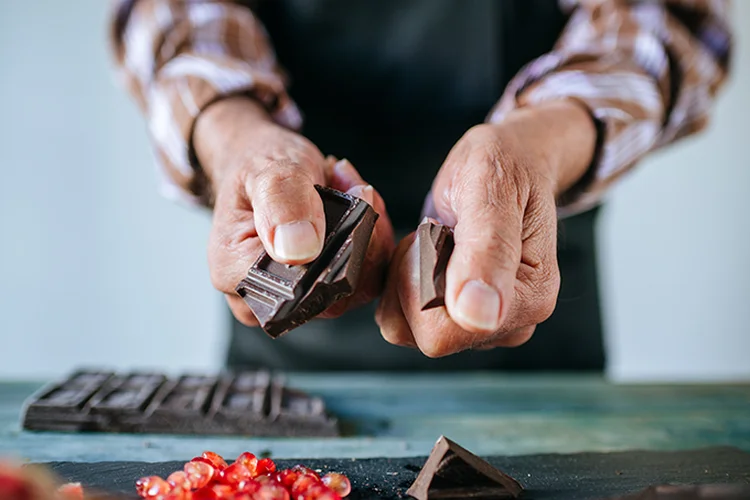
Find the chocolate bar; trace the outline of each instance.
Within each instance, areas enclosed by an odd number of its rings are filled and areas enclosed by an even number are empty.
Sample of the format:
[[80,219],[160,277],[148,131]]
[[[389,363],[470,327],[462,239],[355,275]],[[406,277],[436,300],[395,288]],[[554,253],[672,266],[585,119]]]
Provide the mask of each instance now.
[[445,226],[426,218],[418,227],[416,237],[419,252],[420,280],[420,294],[421,310],[426,310],[444,305],[446,273],[448,262],[454,246],[453,230]]
[[522,486],[514,479],[495,468],[487,462],[442,435],[436,443],[418,476],[406,493],[417,500],[448,499],[486,499],[517,498],[523,491]]
[[23,428],[31,430],[78,431],[222,435],[318,437],[339,436],[337,420],[329,415],[322,400],[286,387],[283,377],[265,371],[236,373],[219,376],[185,375],[172,380],[161,374],[147,373],[119,374],[101,371],[79,371],[64,380],[45,388],[30,399],[26,406],[23,419]]
[[362,264],[378,215],[367,203],[360,199],[332,189],[316,186],[323,201],[326,219],[326,234],[322,251],[318,258],[312,262],[304,265],[291,266],[277,263],[265,251],[250,268],[246,277],[236,286],[236,291],[250,307],[265,332],[274,339],[303,324],[321,313],[338,301],[351,295],[356,289]]

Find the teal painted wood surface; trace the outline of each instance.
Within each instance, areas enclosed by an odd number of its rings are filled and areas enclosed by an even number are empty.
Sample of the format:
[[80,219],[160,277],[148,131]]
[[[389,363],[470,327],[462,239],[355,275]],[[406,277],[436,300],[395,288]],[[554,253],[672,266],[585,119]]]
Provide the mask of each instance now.
[[73,460],[78,461],[123,460],[159,461],[188,459],[206,448],[232,457],[245,450],[266,451],[280,458],[333,458],[399,457],[426,455],[441,433],[481,455],[508,455],[637,449],[674,450],[727,444],[750,452],[750,385],[613,385],[598,377],[561,375],[525,376],[480,373],[405,375],[382,374],[290,374],[289,384],[324,398],[330,410],[341,418],[345,436],[334,439],[269,439],[192,436],[39,433],[21,431],[19,423],[23,402],[40,387],[40,383],[0,383],[0,454],[35,461]]

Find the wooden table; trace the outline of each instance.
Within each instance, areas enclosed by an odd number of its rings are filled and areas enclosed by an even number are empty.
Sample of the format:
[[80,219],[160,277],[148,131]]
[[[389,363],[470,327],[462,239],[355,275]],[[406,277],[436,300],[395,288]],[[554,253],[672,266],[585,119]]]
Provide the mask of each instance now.
[[77,461],[126,460],[158,461],[185,460],[208,448],[229,457],[246,450],[269,451],[277,458],[348,458],[426,456],[441,433],[480,455],[514,455],[555,452],[602,451],[633,449],[676,450],[728,444],[750,452],[750,385],[663,385],[621,386],[609,384],[599,377],[562,375],[530,376],[476,373],[407,375],[379,374],[290,374],[289,384],[323,397],[331,410],[341,418],[347,436],[335,439],[269,439],[97,434],[34,433],[20,431],[19,419],[24,400],[42,385],[38,383],[0,383],[0,456],[13,456],[34,461],[72,460]]

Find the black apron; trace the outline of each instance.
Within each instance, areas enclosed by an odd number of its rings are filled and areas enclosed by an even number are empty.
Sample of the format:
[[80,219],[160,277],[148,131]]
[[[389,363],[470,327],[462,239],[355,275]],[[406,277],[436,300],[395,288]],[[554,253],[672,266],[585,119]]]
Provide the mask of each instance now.
[[[425,196],[447,152],[468,128],[483,121],[512,76],[525,64],[551,49],[567,20],[553,0],[265,0],[255,10],[267,28],[281,64],[291,76],[290,92],[305,116],[304,132],[324,153],[347,158],[383,196],[396,232],[403,235],[416,229]],[[288,370],[461,370],[465,369],[538,370],[601,370],[604,364],[594,251],[595,210],[560,222],[559,256],[563,284],[556,311],[527,344],[518,348],[462,353],[434,361],[413,350],[392,346],[382,339],[373,318],[375,304],[353,311],[336,320],[315,320],[274,341],[258,329],[248,329],[234,321],[228,361],[230,368],[264,367]]]

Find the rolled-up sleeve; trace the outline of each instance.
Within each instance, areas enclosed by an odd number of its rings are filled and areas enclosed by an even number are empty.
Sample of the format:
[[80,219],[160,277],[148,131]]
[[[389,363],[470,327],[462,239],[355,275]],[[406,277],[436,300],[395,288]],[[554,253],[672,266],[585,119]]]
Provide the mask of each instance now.
[[147,118],[149,131],[156,151],[157,163],[163,179],[163,190],[167,196],[202,205],[210,205],[212,201],[208,182],[197,161],[191,145],[191,136],[196,119],[206,107],[217,100],[230,95],[247,94],[257,99],[281,125],[297,129],[301,123],[300,113],[286,92],[286,82],[264,28],[247,3],[230,1],[168,0],[119,0],[114,2],[111,20],[112,48],[121,79]]
[[593,164],[580,182],[561,198],[559,212],[563,216],[581,212],[598,204],[610,185],[647,153],[703,129],[707,123],[715,98],[728,73],[732,41],[729,23],[729,2],[721,0],[675,0],[655,1],[597,0],[567,0],[560,3],[570,14],[568,24],[553,50],[526,65],[510,83],[500,101],[490,113],[488,121],[497,122],[513,109],[551,100],[575,99],[589,110],[599,129],[599,139]]

